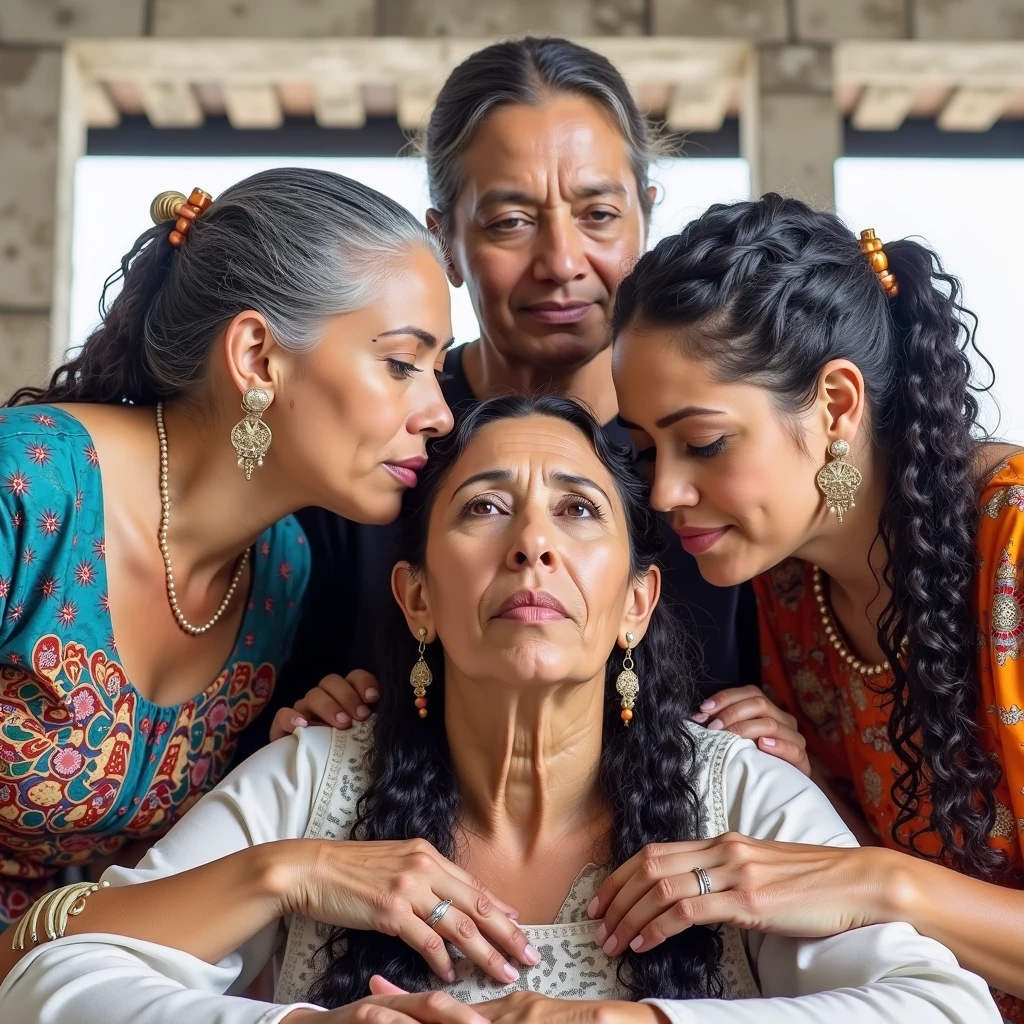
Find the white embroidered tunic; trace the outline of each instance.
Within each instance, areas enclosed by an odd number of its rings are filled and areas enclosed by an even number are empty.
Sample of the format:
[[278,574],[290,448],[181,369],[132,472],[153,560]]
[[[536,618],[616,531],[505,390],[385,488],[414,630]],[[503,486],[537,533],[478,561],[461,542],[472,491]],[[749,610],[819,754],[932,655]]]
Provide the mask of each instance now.
[[[24,958],[0,987],[0,1020],[43,1024],[277,1024],[301,1006],[317,971],[311,957],[326,933],[316,922],[296,918],[269,926],[215,966],[174,949],[125,937],[85,933],[42,945]],[[960,969],[947,949],[903,924],[868,927],[825,939],[794,939],[724,928],[726,1000],[652,1000],[673,1024],[879,1024],[912,1019],[917,1024],[999,1024],[999,1015],[981,978]],[[346,840],[366,781],[364,758],[369,726],[345,732],[311,727],[261,750],[196,805],[135,869],[112,868],[103,876],[113,884],[130,884],[173,874],[259,843],[302,836]],[[705,810],[703,832],[707,838],[729,830],[764,839],[842,846],[856,845],[826,798],[796,769],[730,734],[693,728],[700,745],[698,790]],[[566,999],[628,999],[616,977],[617,960],[607,957],[593,939],[598,925],[584,914],[604,875],[604,869],[589,864],[577,878],[554,923],[522,926],[543,959],[537,967],[523,968],[517,983],[502,988],[466,959],[457,957],[454,984],[434,983],[465,1002],[480,1002],[522,988]],[[270,960],[279,970],[274,1005],[238,997]],[[202,907],[185,908],[202,927]]]

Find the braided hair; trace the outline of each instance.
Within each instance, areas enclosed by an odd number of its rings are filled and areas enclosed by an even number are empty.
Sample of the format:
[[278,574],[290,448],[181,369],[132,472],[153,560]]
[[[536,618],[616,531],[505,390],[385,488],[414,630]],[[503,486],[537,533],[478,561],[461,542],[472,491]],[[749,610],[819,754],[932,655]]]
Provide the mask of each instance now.
[[[758,200],[716,206],[642,257],[618,290],[612,325],[614,336],[633,325],[688,329],[677,334],[689,353],[712,364],[720,381],[753,383],[770,391],[779,410],[807,409],[813,401],[821,369],[831,360],[850,359],[864,376],[873,444],[887,465],[885,494],[877,531],[885,552],[883,579],[892,594],[877,624],[877,640],[893,668],[892,682],[880,689],[888,712],[888,737],[901,765],[891,790],[898,811],[892,828],[895,841],[918,854],[920,837],[930,831],[939,838],[943,863],[981,877],[995,877],[1006,861],[987,841],[995,818],[994,790],[1001,771],[981,746],[977,716],[980,687],[976,672],[976,620],[972,597],[979,490],[974,464],[978,441],[978,407],[967,349],[974,345],[976,318],[960,304],[961,283],[944,271],[937,255],[922,244],[904,239],[884,248],[900,292],[888,299],[854,236],[835,215],[817,211],[798,200],[769,193]],[[908,643],[905,659],[897,656],[904,636]],[[925,803],[931,804],[927,822],[920,821]]]

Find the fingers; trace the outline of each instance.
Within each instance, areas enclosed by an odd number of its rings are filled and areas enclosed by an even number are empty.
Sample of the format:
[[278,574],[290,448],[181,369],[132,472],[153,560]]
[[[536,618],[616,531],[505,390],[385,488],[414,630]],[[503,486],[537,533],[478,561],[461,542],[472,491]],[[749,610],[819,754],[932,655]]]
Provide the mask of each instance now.
[[492,946],[473,917],[465,913],[453,903],[432,929],[438,937],[449,941],[469,959],[480,967],[490,976],[503,985],[510,984],[518,979],[519,973],[506,959],[504,955]]
[[[455,972],[440,931],[431,928],[414,912],[412,907],[408,907],[395,923],[395,934],[404,942],[421,954],[432,971],[440,978],[449,984],[455,981]],[[450,908],[446,917],[453,911]]]
[[[650,874],[659,870],[657,862],[660,858],[671,854],[702,853],[714,844],[713,840],[696,841],[668,844],[650,844],[627,861],[612,873],[600,887],[596,896],[587,909],[588,916],[592,919],[604,917],[607,926],[609,909],[627,883],[634,880],[631,890],[636,893],[636,899],[661,876],[655,875],[646,889],[634,878],[643,863],[648,865],[644,870]],[[625,912],[620,901],[620,915]]]
[[305,699],[316,709],[324,708],[328,716],[324,720],[345,728],[354,721],[362,721],[370,717],[371,712],[364,702],[361,692],[355,688],[348,679],[332,673],[322,679],[317,688],[310,690]]
[[713,892],[708,896],[681,899],[670,906],[645,926],[641,932],[630,940],[629,945],[635,952],[645,952],[655,948],[673,935],[678,934],[696,925],[731,923],[738,903],[730,892]]
[[[608,927],[610,918],[606,915],[604,928],[598,930],[597,941],[601,943],[604,951],[608,956],[622,955],[636,940],[646,928],[676,905],[690,906],[700,894],[700,882],[690,866],[667,864],[663,875],[634,903],[629,907],[614,928]],[[711,880],[713,892],[716,888],[724,888],[723,868],[704,868]]]
[[369,988],[372,995],[393,995],[408,994],[407,991],[395,985],[380,975],[373,975],[369,982]]
[[[534,966],[540,963],[540,954],[529,944],[529,938],[509,916],[498,908],[492,898],[486,893],[470,885],[454,880],[450,884],[455,887],[448,893],[454,904],[452,910],[460,910],[473,920],[485,938],[515,958],[519,963]],[[502,981],[514,980],[507,974],[503,974]]]
[[436,860],[440,867],[459,882],[468,886],[492,902],[496,908],[508,917],[517,920],[520,913],[510,904],[498,897],[482,883],[457,865],[443,857],[432,847],[428,847],[431,854]]
[[[723,692],[731,695],[727,700],[717,697],[701,705],[701,712],[694,716],[695,720],[706,724],[710,730],[727,729],[732,730],[738,723],[758,718],[774,718],[782,725],[794,732],[798,731],[798,725],[795,718],[777,707],[760,691],[753,687],[747,687]],[[708,704],[713,704],[713,708],[708,708]]]
[[[440,990],[423,993],[410,993],[371,996],[352,1005],[357,1022],[369,1024],[448,1024],[489,1024],[473,1007],[463,1004]],[[370,1013],[360,1012],[364,1008],[379,1007],[391,1013],[385,1014],[378,1011]]]
[[286,735],[290,735],[296,728],[308,726],[308,720],[301,715],[293,708],[282,708],[276,714],[271,725],[270,738],[272,742]]
[[374,703],[379,697],[377,678],[367,671],[360,669],[354,669],[345,677],[349,683],[358,694],[364,704]]

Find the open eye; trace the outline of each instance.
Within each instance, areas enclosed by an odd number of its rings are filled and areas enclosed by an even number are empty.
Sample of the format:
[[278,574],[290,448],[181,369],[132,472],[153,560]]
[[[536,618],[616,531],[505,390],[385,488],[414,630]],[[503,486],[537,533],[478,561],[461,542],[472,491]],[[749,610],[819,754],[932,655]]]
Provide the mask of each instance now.
[[560,505],[558,512],[567,518],[576,519],[603,519],[603,514],[601,510],[595,503],[580,495],[572,495]]
[[476,516],[489,516],[500,515],[502,511],[494,501],[485,499],[479,499],[472,502],[467,506],[466,510],[468,514]]

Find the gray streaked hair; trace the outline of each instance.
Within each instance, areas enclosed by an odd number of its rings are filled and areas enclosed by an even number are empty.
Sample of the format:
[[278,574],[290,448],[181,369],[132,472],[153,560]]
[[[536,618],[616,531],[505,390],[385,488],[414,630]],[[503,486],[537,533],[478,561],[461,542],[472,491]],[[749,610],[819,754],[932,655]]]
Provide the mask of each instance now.
[[[236,314],[250,308],[264,315],[277,341],[289,351],[310,351],[319,341],[326,318],[368,307],[397,259],[415,246],[426,246],[444,266],[442,251],[428,230],[397,202],[366,186],[330,171],[282,167],[254,174],[223,192],[193,226],[184,244],[175,250],[167,240],[171,222],[150,228],[140,237],[105,286],[101,310],[103,321],[75,357],[58,369],[46,388],[22,388],[9,402],[73,401],[153,403],[161,398],[196,396],[205,383],[209,355],[216,336]],[[124,284],[107,306],[107,298],[120,280]]]
[[621,74],[607,58],[576,43],[558,37],[529,37],[496,43],[475,52],[452,71],[441,89],[419,148],[427,163],[431,203],[439,212],[446,232],[451,226],[451,214],[462,186],[460,158],[478,129],[494,110],[514,104],[538,105],[558,94],[588,97],[610,114],[627,146],[644,216],[649,217],[652,204],[648,194],[650,162],[669,151],[668,146],[656,135],[637,106]]

